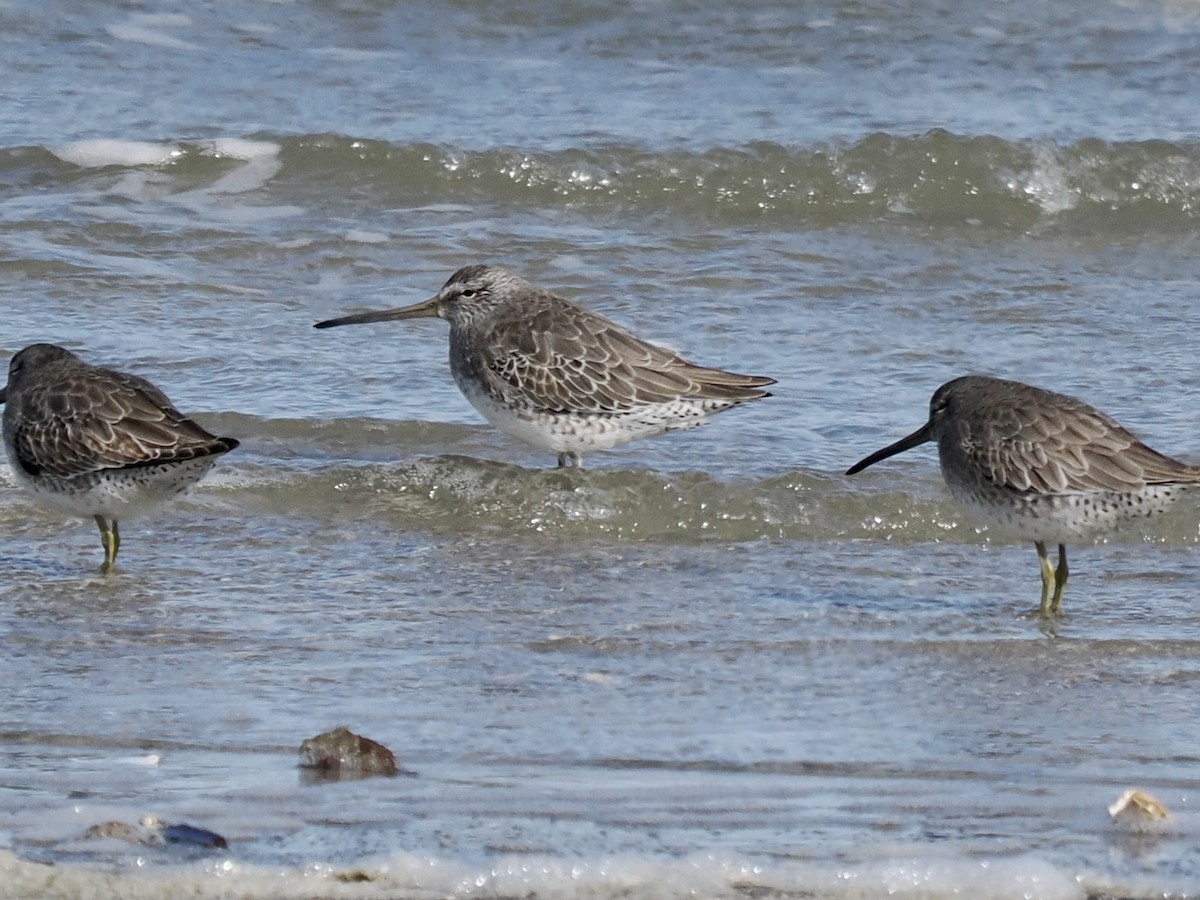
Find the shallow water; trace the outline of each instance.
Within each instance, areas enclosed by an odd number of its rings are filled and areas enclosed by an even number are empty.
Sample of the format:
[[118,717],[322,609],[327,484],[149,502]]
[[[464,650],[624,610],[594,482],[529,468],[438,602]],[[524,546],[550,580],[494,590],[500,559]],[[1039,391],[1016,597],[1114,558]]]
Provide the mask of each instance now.
[[[860,4],[312,3],[48,6],[17,0],[0,7],[7,133],[0,150],[0,264],[8,279],[3,351],[46,339],[149,378],[212,429],[243,441],[187,499],[124,528],[119,575],[101,578],[95,528],[42,512],[0,472],[0,897],[497,897],[1200,896],[1196,680],[1200,675],[1200,497],[1189,497],[1147,528],[1074,549],[1062,620],[1047,626],[1033,614],[1040,582],[1033,547],[995,541],[960,518],[927,446],[847,479],[846,466],[922,424],[935,386],[965,372],[989,372],[1082,396],[1170,454],[1197,460],[1198,188],[1196,9],[1181,3]],[[429,321],[313,331],[314,320],[425,299],[461,264],[498,261],[699,361],[778,378],[772,399],[721,415],[711,426],[596,454],[575,472],[487,427],[457,391],[447,371],[445,323]],[[315,784],[295,767],[300,740],[342,723],[391,747],[416,777]],[[229,838],[226,851],[83,839],[91,825],[146,816],[208,828]],[[1110,822],[1106,806],[1130,786],[1156,795],[1171,818],[1141,827]]]

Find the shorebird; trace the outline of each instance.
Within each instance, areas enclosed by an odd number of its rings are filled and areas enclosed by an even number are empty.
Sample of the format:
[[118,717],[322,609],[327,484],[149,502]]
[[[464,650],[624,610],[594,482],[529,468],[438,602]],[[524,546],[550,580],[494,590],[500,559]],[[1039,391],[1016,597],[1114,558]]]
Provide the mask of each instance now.
[[234,438],[216,437],[176,410],[162,392],[140,377],[89,364],[62,347],[41,343],[26,347],[10,359],[7,384],[1,391],[4,445],[16,481],[47,507],[73,515],[93,518],[98,527],[105,556],[101,572],[112,572],[120,543],[118,521],[142,513],[175,496],[202,478],[219,456],[239,446]]
[[771,395],[761,389],[776,382],[768,377],[743,375],[688,363],[673,352],[640,339],[612,321],[527,282],[505,268],[475,264],[457,270],[436,295],[423,302],[402,308],[357,314],[315,323],[318,328],[422,317],[441,317],[450,324],[449,359],[453,377],[468,401],[497,428],[531,445],[557,454],[558,466],[581,465],[581,452],[614,447],[641,437],[697,427],[717,412]]
[[[1161,513],[1170,505],[1181,486],[1200,482],[1200,469],[1156,452],[1107,415],[1075,398],[1017,382],[982,376],[966,376],[947,382],[933,393],[928,421],[917,431],[851,466],[848,476],[891,456],[930,441],[937,443],[942,474],[953,498],[977,521],[995,530],[1035,542],[1043,578],[1040,611],[1044,617],[1058,612],[1068,575],[1066,543],[1093,539],[1128,522]],[[1058,566],[1053,568],[1047,556],[1046,543],[1058,544]]]

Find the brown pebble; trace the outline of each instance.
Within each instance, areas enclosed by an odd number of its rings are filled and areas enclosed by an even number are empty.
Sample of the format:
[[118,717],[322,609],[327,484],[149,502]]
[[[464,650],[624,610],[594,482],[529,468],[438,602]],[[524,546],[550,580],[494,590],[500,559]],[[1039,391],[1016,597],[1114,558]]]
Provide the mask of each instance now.
[[394,755],[388,748],[368,738],[355,734],[343,726],[303,741],[299,749],[301,767],[318,769],[333,775],[396,775],[398,771]]

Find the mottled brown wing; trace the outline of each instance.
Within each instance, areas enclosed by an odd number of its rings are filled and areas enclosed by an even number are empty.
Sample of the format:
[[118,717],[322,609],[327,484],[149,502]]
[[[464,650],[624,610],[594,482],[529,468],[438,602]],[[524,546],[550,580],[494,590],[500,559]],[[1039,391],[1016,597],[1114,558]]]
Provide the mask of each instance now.
[[733,403],[768,396],[759,388],[774,383],[773,379],[743,375],[692,365],[665,348],[647,343],[606,318],[557,298],[547,298],[547,302],[531,315],[526,308],[520,322],[498,322],[495,333],[504,337],[485,346],[483,364],[492,389],[509,402],[549,412],[608,413],[685,398],[717,399]]
[[1009,407],[1006,415],[996,416],[993,409],[992,424],[997,440],[971,441],[977,456],[984,454],[987,470],[997,483],[1022,491],[1049,492],[1102,491],[1129,492],[1149,485],[1200,481],[1200,471],[1151,449],[1110,417],[1072,398],[1053,394],[1054,403],[1040,396],[1037,403]]
[[27,471],[69,477],[106,469],[179,461],[224,452],[238,445],[234,440],[215,437],[176,410],[162,392],[139,377],[100,368],[71,374],[26,392],[20,414],[9,420],[15,429],[13,440],[19,462]]

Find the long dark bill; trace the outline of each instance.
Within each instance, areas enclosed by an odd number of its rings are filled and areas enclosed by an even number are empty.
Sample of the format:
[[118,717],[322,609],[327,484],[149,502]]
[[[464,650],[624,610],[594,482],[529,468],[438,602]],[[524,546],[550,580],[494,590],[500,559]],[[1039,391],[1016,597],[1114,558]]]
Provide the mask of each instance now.
[[915,432],[859,461],[847,470],[846,475],[852,475],[882,460],[932,440],[932,424],[928,422]]
[[400,319],[423,317],[438,317],[438,296],[422,302],[406,307],[389,310],[370,312],[346,316],[315,323],[314,328],[321,329],[345,325],[370,323]]

